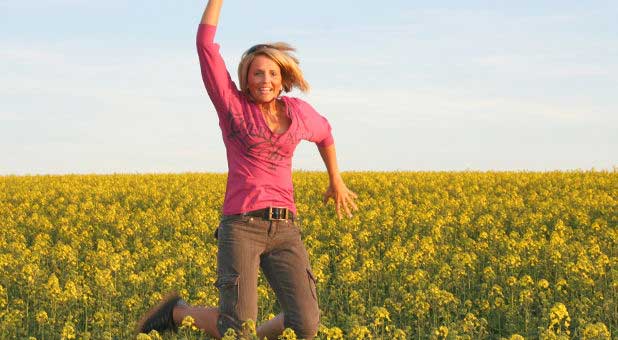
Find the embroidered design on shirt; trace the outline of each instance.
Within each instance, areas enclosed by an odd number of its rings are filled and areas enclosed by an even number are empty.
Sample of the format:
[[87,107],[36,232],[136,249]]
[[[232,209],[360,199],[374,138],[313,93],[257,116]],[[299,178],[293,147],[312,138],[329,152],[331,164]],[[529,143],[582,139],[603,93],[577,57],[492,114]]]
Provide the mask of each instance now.
[[[291,156],[282,149],[282,141],[277,138],[265,127],[257,126],[251,122],[246,122],[242,115],[233,114],[230,110],[227,114],[228,131],[227,138],[237,141],[244,147],[248,154],[258,156],[268,161],[269,168],[274,171],[280,166],[280,162]],[[298,143],[299,139],[295,138],[296,133],[289,131],[288,136],[285,142],[294,146]]]

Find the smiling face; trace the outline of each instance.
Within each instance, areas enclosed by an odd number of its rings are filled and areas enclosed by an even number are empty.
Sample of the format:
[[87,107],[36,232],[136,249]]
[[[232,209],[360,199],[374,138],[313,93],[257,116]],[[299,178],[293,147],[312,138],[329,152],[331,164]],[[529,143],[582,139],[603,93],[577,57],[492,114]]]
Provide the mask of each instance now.
[[278,97],[282,89],[282,77],[280,67],[270,58],[264,55],[257,55],[251,63],[248,72],[247,79],[247,83],[250,95],[258,104],[270,102]]

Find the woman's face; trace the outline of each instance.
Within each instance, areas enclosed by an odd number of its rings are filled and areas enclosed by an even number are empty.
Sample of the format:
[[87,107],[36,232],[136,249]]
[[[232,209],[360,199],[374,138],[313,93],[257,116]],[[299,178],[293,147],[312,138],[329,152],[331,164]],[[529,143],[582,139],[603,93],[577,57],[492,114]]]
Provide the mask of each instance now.
[[282,86],[282,78],[280,68],[275,62],[268,57],[263,55],[257,55],[252,62],[249,68],[247,81],[250,95],[258,103],[267,103],[277,98],[281,92]]

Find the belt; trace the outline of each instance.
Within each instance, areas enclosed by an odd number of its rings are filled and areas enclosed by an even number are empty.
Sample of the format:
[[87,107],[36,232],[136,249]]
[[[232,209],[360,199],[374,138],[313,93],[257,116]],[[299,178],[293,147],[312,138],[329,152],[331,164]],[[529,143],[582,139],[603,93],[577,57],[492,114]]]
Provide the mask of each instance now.
[[288,208],[280,207],[270,207],[262,209],[256,210],[241,214],[247,216],[259,217],[265,220],[290,220],[294,221],[295,217],[293,213]]

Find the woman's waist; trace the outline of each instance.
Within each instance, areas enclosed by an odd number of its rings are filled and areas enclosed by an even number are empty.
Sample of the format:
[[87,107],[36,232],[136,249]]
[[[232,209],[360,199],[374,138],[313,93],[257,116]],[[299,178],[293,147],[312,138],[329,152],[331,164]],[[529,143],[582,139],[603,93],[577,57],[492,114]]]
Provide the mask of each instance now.
[[241,214],[264,209],[273,208],[282,208],[287,209],[289,213],[296,214],[296,208],[292,190],[279,190],[273,191],[263,187],[256,187],[251,190],[239,190],[238,188],[226,191],[226,194],[223,206],[223,215],[230,215]]

